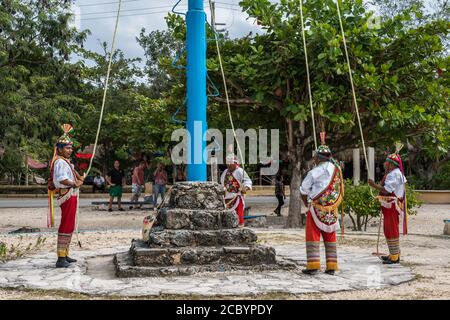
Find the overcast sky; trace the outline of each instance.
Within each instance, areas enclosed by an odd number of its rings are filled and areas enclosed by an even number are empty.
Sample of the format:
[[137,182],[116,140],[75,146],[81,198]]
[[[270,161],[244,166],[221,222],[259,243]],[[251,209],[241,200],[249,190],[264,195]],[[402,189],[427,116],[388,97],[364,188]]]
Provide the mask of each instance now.
[[[167,14],[179,0],[122,0],[121,17],[119,21],[118,34],[116,44],[116,48],[121,49],[128,58],[138,57],[143,58],[144,54],[143,50],[137,43],[135,38],[139,35],[141,28],[145,28],[147,33],[153,30],[157,30],[168,29],[164,18]],[[110,45],[112,41],[112,37],[119,0],[74,0],[73,11],[76,17],[75,25],[80,29],[89,29],[92,33],[88,38],[85,47],[90,50],[99,52],[102,50],[98,41],[105,41]],[[251,32],[255,33],[262,30],[244,13],[242,13],[238,4],[240,0],[215,0],[216,4],[216,22],[223,23],[226,25],[218,27],[227,30],[232,38],[241,37]],[[188,0],[182,0],[176,10],[182,12],[186,12]],[[205,10],[210,22],[209,0],[204,0]],[[277,2],[280,0],[269,0],[272,2]]]
[[[139,35],[141,28],[145,28],[147,32],[159,29],[168,29],[164,18],[178,0],[122,0],[121,17],[119,21],[118,33],[116,43],[116,48],[123,50],[125,54],[128,58],[137,57],[143,57],[144,52],[134,39]],[[111,44],[115,21],[115,17],[118,5],[118,0],[76,0],[74,6],[74,12],[77,18],[75,22],[78,28],[90,30],[92,34],[88,37],[85,48],[94,51],[101,52],[99,41],[106,41]],[[251,31],[256,32],[261,29],[252,22],[246,19],[248,16],[240,11],[238,4],[240,0],[216,0],[216,22],[225,23],[225,26],[220,26],[217,28],[223,28],[227,30],[232,38],[239,37],[247,34]],[[186,12],[188,0],[182,0],[180,4],[177,8],[177,11]],[[210,14],[208,1],[205,1],[205,10],[210,22]]]

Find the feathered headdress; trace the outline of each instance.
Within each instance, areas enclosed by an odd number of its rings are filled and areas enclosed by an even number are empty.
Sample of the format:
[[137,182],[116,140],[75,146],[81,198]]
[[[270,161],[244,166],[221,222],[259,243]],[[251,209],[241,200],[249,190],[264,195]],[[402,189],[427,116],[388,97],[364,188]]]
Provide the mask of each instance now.
[[57,147],[63,147],[69,145],[73,145],[72,134],[73,136],[74,130],[71,124],[63,124],[61,127],[64,133],[58,138],[56,143]]
[[404,145],[400,142],[396,142],[395,145],[395,153],[393,153],[387,156],[386,161],[392,163],[398,167],[404,175],[403,165],[401,157],[399,152],[400,152]]
[[332,155],[331,150],[325,143],[326,133],[324,132],[320,132],[321,145],[316,149],[316,155],[320,158],[324,159],[328,159],[331,158]]

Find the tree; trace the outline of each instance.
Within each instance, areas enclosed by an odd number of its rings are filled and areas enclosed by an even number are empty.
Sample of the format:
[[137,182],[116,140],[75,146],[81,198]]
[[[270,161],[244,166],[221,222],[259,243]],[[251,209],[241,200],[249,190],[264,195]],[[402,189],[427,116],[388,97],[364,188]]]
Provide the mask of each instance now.
[[[420,8],[412,7],[391,19],[384,19],[378,28],[370,28],[373,13],[364,8],[362,1],[352,0],[340,3],[364,134],[367,145],[383,146],[390,145],[396,140],[412,143],[419,138],[438,156],[445,155],[448,147],[449,111],[447,106],[449,93],[445,78],[436,78],[436,68],[439,63],[445,71],[449,60],[441,57],[444,50],[442,36],[448,35],[448,22],[437,18],[416,27],[408,27],[413,15],[420,14]],[[299,0],[281,0],[279,4],[265,0],[244,0],[239,3],[243,8],[266,32],[261,35],[250,36],[234,41],[223,39],[224,62],[231,87],[232,103],[237,107],[251,106],[261,112],[268,110],[277,110],[286,123],[288,152],[292,167],[291,194],[288,223],[289,228],[301,226],[299,205],[300,201],[298,189],[305,166],[313,148],[313,139],[306,84],[305,59],[303,51],[300,20]],[[319,131],[326,131],[330,137],[329,142],[335,152],[358,146],[361,141],[356,121],[336,7],[334,1],[304,0],[307,35],[307,48],[310,62],[313,103]]]
[[152,31],[148,34],[145,34],[146,31],[144,27],[140,33],[139,37],[136,38],[137,41],[144,50],[146,59],[146,65],[145,72],[147,77],[149,89],[151,92],[151,96],[155,98],[160,98],[163,93],[169,91],[176,81],[167,71],[166,66],[171,63],[176,56],[182,53],[183,42],[178,39],[176,39],[170,31],[162,31],[158,30]]
[[50,158],[55,137],[62,133],[59,125],[65,122],[77,122],[77,113],[82,106],[82,101],[79,97],[77,91],[83,85],[80,77],[81,67],[80,63],[70,63],[69,58],[84,42],[87,32],[79,32],[69,26],[70,12],[70,1],[54,0],[41,1],[9,0],[2,0],[0,7],[0,80],[0,139],[0,143],[6,150],[3,160],[0,159],[0,167],[3,173],[8,170],[10,174],[19,174],[25,170],[23,163],[26,153],[44,161]]

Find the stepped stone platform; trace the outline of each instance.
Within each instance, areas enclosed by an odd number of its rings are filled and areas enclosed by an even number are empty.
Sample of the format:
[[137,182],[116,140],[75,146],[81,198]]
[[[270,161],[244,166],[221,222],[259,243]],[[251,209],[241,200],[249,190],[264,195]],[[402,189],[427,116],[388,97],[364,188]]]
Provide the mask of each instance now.
[[200,272],[210,272],[240,270],[249,270],[256,271],[263,270],[294,269],[297,265],[276,258],[276,251],[271,247],[257,244],[257,237],[255,232],[250,229],[238,227],[238,218],[235,211],[226,209],[223,199],[224,191],[221,185],[211,182],[184,182],[174,185],[171,191],[169,201],[158,212],[156,226],[150,232],[148,241],[133,240],[129,252],[115,254],[114,261],[117,277],[141,277],[175,275],[189,275]]

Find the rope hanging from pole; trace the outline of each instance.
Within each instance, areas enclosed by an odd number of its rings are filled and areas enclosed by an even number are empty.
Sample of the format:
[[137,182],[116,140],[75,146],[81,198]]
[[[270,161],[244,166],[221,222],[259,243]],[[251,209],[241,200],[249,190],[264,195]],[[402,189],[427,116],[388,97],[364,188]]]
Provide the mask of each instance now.
[[363,132],[362,127],[356,95],[351,66],[347,47],[347,43],[343,26],[342,18],[340,10],[339,0],[334,0],[336,1],[336,5],[339,21],[340,27],[344,48],[348,70],[349,78],[351,86],[353,101],[355,108],[357,118],[360,132],[363,151],[366,167],[368,173],[367,177],[369,178],[369,174],[370,170],[368,160],[365,144],[364,136]]
[[[87,171],[83,175],[85,178],[89,173],[92,167],[93,161],[95,157],[101,126],[105,107],[109,81],[112,63],[113,55],[115,49],[115,45],[117,34],[118,24],[121,10],[122,0],[119,0],[118,8],[117,13],[112,41],[111,49],[109,57],[109,61],[103,94],[101,109],[96,135],[93,152]],[[82,247],[81,243],[79,239],[78,221],[79,201],[79,191],[77,194],[77,205],[75,219],[76,219],[75,228],[75,232],[77,241],[80,248]]]
[[[245,165],[244,164],[245,160],[242,153],[239,142],[236,135],[233,119],[232,117],[230,104],[227,85],[223,65],[221,53],[217,34],[213,28],[214,38],[215,36],[216,50],[218,55],[219,63],[220,68],[223,82],[226,101],[228,112],[230,122],[235,140],[236,140],[238,150],[240,157],[242,160],[240,165],[241,165],[243,169],[245,169]],[[213,1],[209,0],[209,4],[211,11],[212,9],[212,2]]]
[[304,51],[305,58],[305,62],[307,78],[307,83],[310,107],[313,131],[314,142],[315,146],[315,150],[318,148],[317,141],[315,125],[314,111],[312,97],[311,86],[309,69],[309,65],[307,49],[306,44],[305,30],[303,12],[303,0],[300,0],[300,15],[301,21],[302,35]]
[[93,161],[95,157],[101,126],[106,102],[106,97],[108,89],[110,75],[115,45],[117,34],[118,24],[121,10],[122,0],[119,0],[118,8],[117,13],[114,30],[109,58],[107,73],[104,86],[102,102],[100,115],[94,145],[93,155],[91,157],[88,169],[84,175],[87,176],[92,168]]
[[[339,21],[346,59],[348,70],[349,77],[351,85],[353,101],[355,107],[361,139],[363,150],[364,157],[367,171],[367,177],[369,180],[369,174],[370,170],[368,160],[368,158],[365,145],[365,141],[360,117],[358,104],[357,102],[355,89],[348,51],[346,38],[345,35],[342,18],[340,10],[339,0],[336,0],[336,5]],[[381,227],[383,217],[381,213],[379,222],[377,239],[376,252],[374,255],[378,256],[382,255],[379,251],[379,247]],[[368,189],[372,197],[375,198],[371,188]]]

